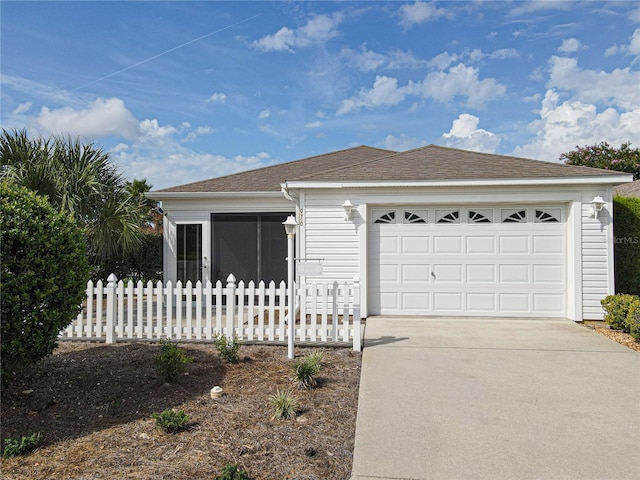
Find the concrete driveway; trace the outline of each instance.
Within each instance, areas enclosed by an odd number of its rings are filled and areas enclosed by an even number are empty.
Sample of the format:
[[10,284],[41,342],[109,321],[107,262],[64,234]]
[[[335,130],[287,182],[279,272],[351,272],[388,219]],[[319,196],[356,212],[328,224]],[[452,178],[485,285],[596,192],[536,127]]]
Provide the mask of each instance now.
[[367,319],[357,420],[352,480],[388,479],[640,479],[640,354],[569,320],[372,317]]

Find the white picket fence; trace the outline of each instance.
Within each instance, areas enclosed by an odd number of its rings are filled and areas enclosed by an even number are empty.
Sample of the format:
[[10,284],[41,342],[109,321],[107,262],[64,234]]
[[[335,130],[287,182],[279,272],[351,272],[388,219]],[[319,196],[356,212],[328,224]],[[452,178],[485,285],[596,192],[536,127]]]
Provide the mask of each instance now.
[[[88,283],[86,301],[77,317],[60,335],[61,340],[103,341],[107,343],[122,341],[158,340],[164,338],[180,341],[211,341],[219,333],[231,338],[235,333],[242,343],[258,343],[285,344],[288,340],[288,305],[286,284],[264,283],[236,283],[234,275],[229,275],[225,286],[219,280],[214,286],[211,282],[191,284],[152,282],[124,283],[111,274],[106,285],[101,281]],[[314,283],[296,285],[295,344],[320,344],[353,345],[353,350],[360,351],[362,346],[359,279],[356,275],[352,282]]]

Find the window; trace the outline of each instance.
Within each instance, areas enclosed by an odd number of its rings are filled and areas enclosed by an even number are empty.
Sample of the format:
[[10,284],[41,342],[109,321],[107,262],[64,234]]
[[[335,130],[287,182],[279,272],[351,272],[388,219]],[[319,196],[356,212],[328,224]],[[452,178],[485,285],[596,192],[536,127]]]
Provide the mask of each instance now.
[[502,223],[526,223],[527,221],[526,209],[502,209]]
[[413,211],[405,210],[404,213],[403,223],[408,224],[422,223],[421,224],[427,223],[427,219],[428,211]]
[[468,223],[492,223],[493,217],[493,209],[475,209],[468,211]]
[[558,223],[561,216],[561,210],[557,208],[541,210],[536,209],[535,216],[535,223]]
[[289,213],[261,213],[259,214],[212,214],[212,282],[220,280],[224,283],[229,274],[233,273],[237,280],[247,283],[252,280],[257,283],[262,280],[266,282],[274,281],[278,283],[287,279],[287,239],[282,225]]
[[194,283],[201,279],[202,257],[202,224],[177,224],[177,279],[184,284],[189,280]]
[[374,223],[379,224],[385,224],[396,223],[395,216],[395,211],[388,211],[378,216],[378,215],[374,213],[374,218],[376,218],[374,222]]
[[450,224],[460,224],[459,210],[449,211],[451,210],[436,210],[436,223],[443,224],[441,223]]

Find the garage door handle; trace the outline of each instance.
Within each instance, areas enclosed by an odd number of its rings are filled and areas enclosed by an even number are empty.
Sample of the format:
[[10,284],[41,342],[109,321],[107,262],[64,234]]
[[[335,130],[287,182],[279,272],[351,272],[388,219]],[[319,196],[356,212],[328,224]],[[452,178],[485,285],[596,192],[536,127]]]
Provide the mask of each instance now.
[[434,280],[436,280],[436,276],[434,272],[432,270],[431,275],[432,276]]

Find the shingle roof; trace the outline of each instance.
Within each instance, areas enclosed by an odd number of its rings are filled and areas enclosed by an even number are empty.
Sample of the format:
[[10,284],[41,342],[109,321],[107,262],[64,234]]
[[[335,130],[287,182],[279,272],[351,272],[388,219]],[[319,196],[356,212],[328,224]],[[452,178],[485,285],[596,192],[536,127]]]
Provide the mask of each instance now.
[[257,192],[280,191],[280,184],[285,181],[324,171],[330,171],[345,166],[349,166],[392,154],[397,152],[365,146],[360,146],[353,148],[347,149],[280,164],[192,183],[159,190],[156,192]]
[[262,168],[160,190],[156,192],[262,192],[279,191],[281,183],[288,181],[411,181],[465,180],[495,179],[591,177],[629,175],[624,173],[581,166],[575,166],[516,157],[475,152],[433,145],[403,152],[397,152],[365,146],[356,147]]
[[640,179],[633,182],[620,185],[614,187],[614,194],[617,195],[623,196],[640,198]]
[[587,167],[567,165],[508,156],[475,152],[432,145],[416,149],[393,154],[346,167],[340,167],[299,177],[294,180],[319,181],[370,181],[381,180],[404,181],[454,180],[525,178],[587,177],[628,175],[623,173]]

